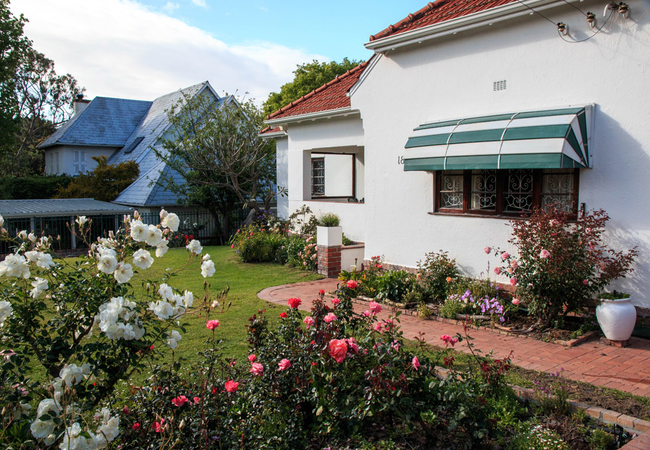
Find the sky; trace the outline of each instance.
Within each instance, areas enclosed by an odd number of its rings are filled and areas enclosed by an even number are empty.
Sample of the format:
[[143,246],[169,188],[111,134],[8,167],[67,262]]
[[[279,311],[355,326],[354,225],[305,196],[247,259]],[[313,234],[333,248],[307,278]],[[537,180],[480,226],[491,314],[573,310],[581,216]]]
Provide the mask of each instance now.
[[340,62],[344,57],[354,60],[367,60],[373,53],[363,47],[369,37],[426,5],[427,0],[331,0],[324,2],[288,0],[10,0],[10,9],[14,15],[23,14],[29,21],[25,27],[25,33],[33,42],[33,47],[54,61],[57,74],[70,73],[86,88],[86,99],[98,96],[150,100],[175,90],[208,80],[219,94],[235,94],[263,102],[270,92],[278,92],[283,84],[291,81],[297,65],[315,60]]

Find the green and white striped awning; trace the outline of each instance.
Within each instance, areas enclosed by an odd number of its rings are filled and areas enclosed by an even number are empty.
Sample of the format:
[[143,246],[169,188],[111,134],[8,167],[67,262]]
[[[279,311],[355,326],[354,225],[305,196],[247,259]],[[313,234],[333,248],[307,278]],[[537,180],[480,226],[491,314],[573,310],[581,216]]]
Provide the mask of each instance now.
[[416,128],[405,145],[404,171],[460,170],[469,169],[532,169],[591,168],[588,143],[588,125],[590,126],[592,106],[588,106],[486,116],[422,124]]

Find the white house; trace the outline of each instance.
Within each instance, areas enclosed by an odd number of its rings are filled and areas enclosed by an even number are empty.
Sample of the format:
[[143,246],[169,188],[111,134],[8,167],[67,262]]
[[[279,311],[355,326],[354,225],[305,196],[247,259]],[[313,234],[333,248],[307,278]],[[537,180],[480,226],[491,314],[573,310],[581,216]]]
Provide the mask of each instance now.
[[[288,186],[289,198],[278,200],[278,211],[285,216],[305,202],[315,211],[339,213],[345,235],[365,243],[365,258],[379,254],[395,266],[414,267],[427,251],[447,250],[466,274],[477,276],[486,272],[490,258],[482,251],[486,245],[506,248],[510,233],[509,220],[528,208],[554,202],[571,213],[602,208],[611,216],[606,239],[613,248],[622,250],[637,246],[640,253],[633,274],[615,286],[632,292],[635,305],[650,308],[650,209],[646,194],[650,189],[650,18],[647,0],[618,4],[588,0],[438,0],[375,35],[364,45],[375,52],[371,60],[268,117],[265,135],[276,139],[278,147],[278,184]],[[365,203],[350,203],[344,198],[314,195],[320,172],[319,155],[355,155],[354,195]],[[328,167],[325,163],[324,178],[327,192]]]
[[46,163],[45,174],[61,174],[65,173],[73,175],[93,170],[96,165],[93,156],[107,156],[109,164],[117,164],[128,161],[138,162],[141,174],[137,180],[120,193],[115,203],[136,207],[142,212],[157,212],[161,206],[175,205],[178,196],[158,183],[159,177],[172,175],[182,182],[179,174],[170,170],[166,164],[158,159],[153,149],[162,150],[162,139],[171,134],[168,112],[186,96],[212,95],[217,106],[228,99],[219,97],[208,81],[164,95],[152,101],[145,101],[115,98],[97,97],[91,101],[80,99],[75,100],[75,113],[71,120],[61,127],[39,146],[45,150]]

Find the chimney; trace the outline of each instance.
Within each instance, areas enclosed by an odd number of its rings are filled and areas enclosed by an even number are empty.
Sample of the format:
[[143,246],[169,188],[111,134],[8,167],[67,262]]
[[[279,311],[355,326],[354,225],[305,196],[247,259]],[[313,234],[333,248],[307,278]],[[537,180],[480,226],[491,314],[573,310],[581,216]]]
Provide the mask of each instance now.
[[73,108],[74,114],[75,116],[79,114],[87,107],[90,102],[90,100],[88,100],[84,99],[84,95],[80,93],[76,95],[75,99],[73,101]]

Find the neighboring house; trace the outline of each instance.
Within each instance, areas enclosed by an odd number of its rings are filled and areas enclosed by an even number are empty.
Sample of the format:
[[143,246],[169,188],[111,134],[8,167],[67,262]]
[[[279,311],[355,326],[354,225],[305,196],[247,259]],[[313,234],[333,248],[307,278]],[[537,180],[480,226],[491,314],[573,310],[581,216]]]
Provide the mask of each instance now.
[[138,208],[140,212],[157,211],[163,206],[170,206],[176,204],[178,197],[158,183],[159,178],[171,175],[181,182],[180,174],[172,171],[156,157],[153,148],[162,150],[162,139],[171,135],[168,113],[170,109],[186,96],[213,95],[219,105],[223,101],[207,81],[202,83],[168,94],[151,101],[144,101],[101,97],[97,97],[91,101],[79,99],[75,102],[75,113],[72,119],[50,136],[40,147],[45,150],[46,165],[45,174],[61,174],[65,173],[73,175],[93,170],[97,163],[90,157],[103,155],[107,157],[109,164],[117,164],[128,161],[136,161],[140,169],[140,177],[122,192],[114,202]]
[[[382,254],[390,266],[413,267],[429,251],[447,250],[466,274],[483,277],[494,260],[482,252],[485,246],[508,248],[509,220],[532,207],[554,203],[574,215],[586,210],[603,208],[611,217],[606,238],[613,248],[623,250],[637,245],[640,253],[632,275],[615,286],[633,292],[633,303],[650,308],[650,260],[650,210],[646,196],[650,188],[650,24],[647,2],[614,3],[543,0],[438,0],[370,38],[365,46],[375,52],[369,61],[268,117],[263,135],[278,141],[278,184],[288,188],[289,198],[278,198],[278,211],[285,217],[304,203],[317,212],[339,213],[345,234],[352,239],[365,242],[365,259]],[[349,203],[345,197],[316,196],[329,186],[328,155],[354,154],[353,195],[365,203]],[[588,11],[595,11],[595,29],[587,21]],[[564,34],[558,22],[568,25],[568,34]]]

